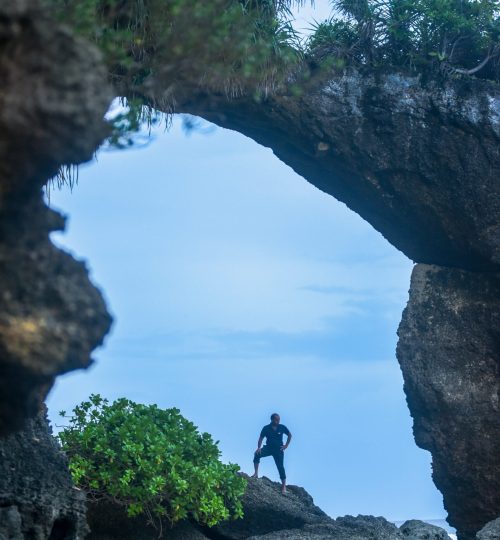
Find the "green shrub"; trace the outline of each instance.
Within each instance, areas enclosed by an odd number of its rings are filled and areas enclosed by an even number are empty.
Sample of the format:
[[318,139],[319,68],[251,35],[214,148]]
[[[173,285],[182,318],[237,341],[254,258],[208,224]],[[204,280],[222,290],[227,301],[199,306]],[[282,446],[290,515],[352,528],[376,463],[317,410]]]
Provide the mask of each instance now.
[[122,398],[111,403],[97,395],[91,395],[89,399],[75,408],[67,426],[59,434],[61,445],[68,457],[73,481],[93,499],[106,499],[125,506],[130,517],[144,513],[154,526],[165,518],[171,524],[189,517],[202,524],[211,526],[222,520],[242,517],[242,505],[240,500],[245,490],[246,481],[236,474],[240,467],[233,464],[226,465],[221,462],[219,449],[208,433],[199,433],[195,425],[183,417],[177,408],[163,410],[154,405],[144,405]]
[[323,58],[328,54],[339,57],[346,63],[379,66],[401,66],[424,72],[436,68],[447,75],[473,75],[490,79],[500,79],[500,8],[498,0],[332,0],[337,12],[334,17],[315,26],[314,31],[308,42],[308,53]]

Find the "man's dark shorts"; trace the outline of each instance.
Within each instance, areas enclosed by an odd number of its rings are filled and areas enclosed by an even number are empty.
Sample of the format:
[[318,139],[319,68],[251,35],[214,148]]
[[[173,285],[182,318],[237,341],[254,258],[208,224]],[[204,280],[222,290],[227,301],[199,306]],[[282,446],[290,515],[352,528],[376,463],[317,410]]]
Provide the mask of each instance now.
[[273,447],[266,445],[262,448],[260,453],[255,452],[253,461],[255,465],[256,464],[260,463],[260,458],[265,457],[272,456],[278,469],[279,475],[281,480],[285,480],[286,476],[284,466],[284,451],[277,447]]

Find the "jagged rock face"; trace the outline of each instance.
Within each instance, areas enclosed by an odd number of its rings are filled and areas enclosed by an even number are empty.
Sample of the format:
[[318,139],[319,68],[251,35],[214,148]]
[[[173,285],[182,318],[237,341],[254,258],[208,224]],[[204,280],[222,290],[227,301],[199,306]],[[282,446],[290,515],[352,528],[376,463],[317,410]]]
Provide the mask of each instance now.
[[38,194],[16,207],[13,203],[0,216],[0,434],[8,432],[20,426],[25,418],[34,415],[57,375],[73,369],[89,366],[91,351],[102,342],[103,335],[109,330],[110,319],[99,291],[90,283],[85,265],[54,246],[49,239],[49,233],[53,230],[63,229],[64,223],[62,217],[45,206]]
[[[414,280],[410,294],[410,305],[400,330],[400,357],[411,414],[414,418],[416,443],[432,452],[435,480],[461,538],[470,538],[482,525],[500,513],[499,499],[500,455],[497,406],[499,371],[498,309],[498,289],[492,276],[500,270],[500,85],[471,79],[425,83],[417,77],[394,73],[349,71],[313,82],[301,95],[277,95],[261,103],[245,97],[231,101],[222,97],[197,93],[178,98],[181,109],[242,133],[271,148],[277,156],[314,185],[342,201],[368,221],[395,246],[416,262],[443,266],[441,276],[449,275],[448,286],[441,290],[437,281],[422,290]],[[441,329],[431,336],[428,325],[411,306],[434,302],[442,293],[441,302],[434,307]],[[456,278],[453,267],[478,273],[463,273],[463,280]],[[466,394],[462,400],[454,398],[459,383]],[[407,331],[411,312],[415,317],[411,332]],[[461,298],[462,304],[454,311],[453,298]],[[466,305],[478,294],[469,311]]]
[[38,0],[2,0],[0,7],[0,78],[2,85],[0,96],[0,126],[2,135],[0,143],[0,211],[4,206],[3,201],[5,193],[24,188],[30,192],[45,183],[63,163],[78,163],[89,160],[106,134],[106,129],[103,118],[112,97],[111,91],[106,82],[106,71],[101,64],[99,52],[86,42],[75,37],[70,31],[51,20],[47,9],[43,9]]
[[49,238],[49,232],[64,229],[64,219],[43,204],[41,187],[57,170],[61,164],[88,160],[106,133],[103,118],[111,97],[97,51],[49,19],[36,2],[8,0],[0,4],[0,77],[2,84],[0,95],[0,283],[0,436],[19,429],[25,419],[34,414],[58,374],[90,365],[90,352],[101,343],[110,325],[110,318],[100,294],[90,282],[84,265],[53,246]]
[[394,73],[359,72],[353,70],[312,81],[302,95],[274,95],[262,103],[246,97],[233,100],[200,93],[177,96],[180,111],[199,115],[222,126],[239,131],[273,150],[278,157],[311,183],[345,203],[370,223],[394,245],[414,261],[479,270],[499,268],[500,260],[500,85],[472,80],[460,80],[425,84],[417,77]]
[[477,534],[477,540],[498,540],[500,537],[500,517],[485,525]]
[[245,515],[244,519],[231,522],[225,522],[213,528],[222,537],[234,540],[242,540],[248,537],[275,531],[300,528],[307,524],[320,523],[331,519],[320,509],[314,505],[312,497],[302,488],[295,486],[288,486],[288,496],[283,497],[277,484],[265,478],[257,480],[248,478],[248,487],[243,499],[243,506]]
[[33,419],[28,421],[23,430],[0,440],[0,540],[83,540],[88,530],[85,517],[85,497],[82,491],[74,490],[65,458],[50,433],[44,410]]
[[[442,87],[400,74],[348,72],[314,79],[301,95],[282,93],[258,104],[252,97],[232,100],[187,89],[176,96],[180,111],[197,114],[242,133],[273,149],[277,156],[315,185],[344,202],[379,230],[388,240],[415,261],[482,272],[499,272],[500,260],[499,190],[500,92],[498,84],[467,80],[450,81]],[[40,187],[63,163],[87,160],[104,135],[102,119],[110,98],[96,51],[50,20],[34,0],[6,0],[0,4],[0,127],[3,135],[0,148],[0,350],[0,435],[18,428],[24,418],[32,413],[58,373],[88,365],[90,351],[100,343],[110,324],[103,302],[79,264],[49,245],[48,232],[61,227],[61,221],[42,205]],[[414,280],[409,307],[400,330],[400,359],[418,444],[432,451],[435,481],[443,492],[452,521],[466,539],[498,510],[498,500],[490,488],[500,460],[490,442],[498,440],[498,422],[492,417],[494,376],[498,382],[498,334],[493,330],[498,290],[490,273],[476,278],[443,268],[426,288]],[[151,99],[158,102],[168,84],[148,80]],[[13,531],[23,518],[14,508],[3,512]],[[433,304],[432,315],[441,330],[422,315],[428,303]],[[447,305],[446,298],[463,298],[463,305]],[[458,381],[465,398],[453,399]],[[478,350],[459,340],[466,334]],[[464,346],[460,349],[449,340],[451,334]],[[467,302],[473,302],[474,315],[468,314]]]
[[410,537],[414,540],[449,540],[450,538],[446,531],[443,529],[434,525],[416,520],[408,520],[400,526],[400,530],[406,537]]
[[[281,485],[264,478],[257,480],[248,477],[248,487],[243,499],[244,519],[224,522],[212,528],[200,527],[194,523],[184,522],[172,529],[164,529],[159,538],[171,540],[200,540],[204,539],[219,540],[353,540],[441,540],[448,537],[444,530],[419,521],[413,521],[403,530],[381,517],[365,516],[346,516],[333,520],[314,504],[312,497],[302,488],[297,486],[289,486],[287,496],[281,495]],[[146,524],[146,518],[139,517],[130,519],[121,507],[101,501],[89,504],[87,516],[91,531],[86,540],[153,540],[158,538],[158,532]],[[422,533],[430,531],[434,536],[425,537]]]
[[471,540],[482,526],[500,514],[500,292],[500,274],[478,273],[418,264],[413,271],[409,301],[400,326],[397,354],[403,373],[408,404],[414,420],[414,433],[417,444],[432,453],[433,477],[436,484],[443,493],[450,524],[457,528],[460,538]]
[[157,540],[161,538],[171,540],[204,540],[208,538],[196,525],[186,521],[179,524],[172,528],[164,527],[162,531],[152,527],[144,516],[129,518],[124,507],[102,500],[97,502],[89,501],[87,505],[87,522],[91,531],[85,540]]

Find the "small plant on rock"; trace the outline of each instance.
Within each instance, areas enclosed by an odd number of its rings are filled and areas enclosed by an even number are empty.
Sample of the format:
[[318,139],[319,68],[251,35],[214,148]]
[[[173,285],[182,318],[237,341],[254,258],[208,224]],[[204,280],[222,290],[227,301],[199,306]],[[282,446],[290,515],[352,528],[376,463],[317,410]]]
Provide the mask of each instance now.
[[110,403],[95,393],[86,401],[75,407],[68,426],[60,432],[59,439],[68,458],[73,481],[94,500],[105,499],[124,506],[129,516],[145,514],[152,525],[160,528],[165,520],[170,524],[189,517],[204,525],[212,526],[224,519],[243,517],[241,499],[246,487],[246,481],[236,474],[240,468],[233,464],[222,464],[217,444],[208,433],[200,433],[194,424],[183,417],[178,409],[161,409],[155,405],[142,405],[123,398]]

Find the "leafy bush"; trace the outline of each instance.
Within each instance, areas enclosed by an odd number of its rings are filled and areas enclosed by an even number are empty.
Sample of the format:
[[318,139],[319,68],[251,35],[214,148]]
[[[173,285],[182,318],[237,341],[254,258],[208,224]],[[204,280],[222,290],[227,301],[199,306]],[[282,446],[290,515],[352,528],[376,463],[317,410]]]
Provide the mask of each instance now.
[[245,490],[246,481],[236,474],[240,467],[233,464],[226,465],[219,460],[220,452],[209,433],[199,433],[195,425],[183,417],[176,408],[163,410],[154,405],[141,405],[123,398],[110,403],[98,395],[91,395],[89,399],[76,407],[69,419],[69,424],[59,435],[60,442],[69,459],[69,465],[74,483],[87,492],[89,497],[95,499],[107,499],[125,506],[130,517],[144,513],[153,525],[161,523],[164,517],[172,524],[190,516],[202,524],[211,526],[225,519],[242,517],[242,505],[240,500]]

